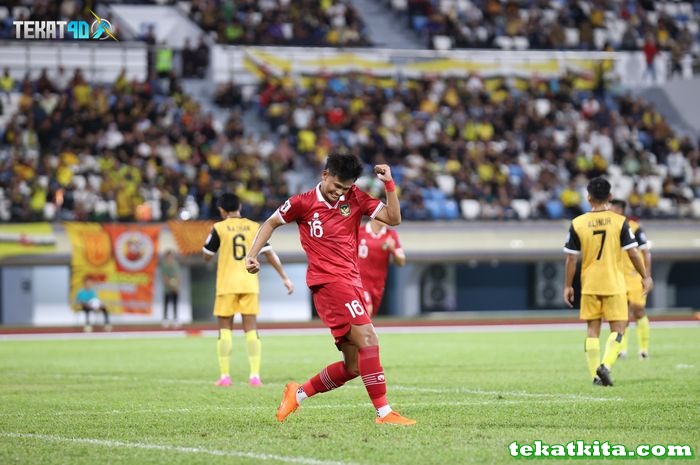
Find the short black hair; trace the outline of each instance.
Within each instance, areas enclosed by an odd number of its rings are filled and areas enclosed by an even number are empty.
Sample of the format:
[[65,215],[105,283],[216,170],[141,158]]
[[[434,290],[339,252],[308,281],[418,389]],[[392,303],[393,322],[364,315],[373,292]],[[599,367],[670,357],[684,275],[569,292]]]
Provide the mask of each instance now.
[[240,202],[239,197],[232,193],[225,193],[220,196],[218,203],[218,206],[228,213],[238,211],[240,207]]
[[590,181],[587,187],[587,190],[590,196],[595,200],[599,202],[604,202],[608,200],[610,195],[611,187],[610,183],[605,178],[601,177],[596,177]]
[[331,154],[327,158],[325,168],[331,176],[337,176],[338,179],[344,181],[350,180],[355,181],[362,174],[363,168],[362,163],[359,158],[354,155]]
[[618,207],[624,212],[626,209],[627,203],[625,200],[616,198],[610,201],[611,205]]

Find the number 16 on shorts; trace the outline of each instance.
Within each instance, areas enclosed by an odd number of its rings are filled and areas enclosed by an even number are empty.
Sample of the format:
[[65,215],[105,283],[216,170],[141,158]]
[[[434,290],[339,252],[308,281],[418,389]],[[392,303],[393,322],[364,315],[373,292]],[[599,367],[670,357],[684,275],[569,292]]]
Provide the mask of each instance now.
[[365,310],[360,301],[358,300],[352,300],[352,301],[344,304],[350,313],[353,319],[365,314]]

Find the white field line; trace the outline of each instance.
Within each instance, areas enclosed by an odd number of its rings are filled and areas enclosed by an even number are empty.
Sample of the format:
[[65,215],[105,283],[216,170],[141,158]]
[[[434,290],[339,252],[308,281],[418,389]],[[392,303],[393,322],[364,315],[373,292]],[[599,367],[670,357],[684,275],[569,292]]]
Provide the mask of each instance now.
[[[140,415],[149,414],[159,415],[174,414],[230,411],[234,412],[249,411],[268,411],[273,412],[275,409],[274,405],[248,405],[237,407],[227,407],[175,408],[128,410],[120,410],[116,409],[103,411],[89,410],[52,411],[43,410],[40,416],[86,416],[97,415],[102,416],[113,415],[118,416],[136,414]],[[538,404],[571,403],[572,399],[525,399],[497,400],[488,400],[437,401],[401,402],[393,404],[402,407],[455,407],[464,406]],[[326,410],[349,409],[358,409],[362,408],[372,410],[371,402],[359,403],[331,404],[327,403],[317,403],[307,401],[301,406],[305,410],[311,409]],[[37,413],[21,412],[0,413],[0,417],[34,417]],[[593,402],[619,401],[619,398],[587,398],[578,400],[589,402]]]
[[[467,325],[445,326],[415,326],[377,327],[377,333],[382,334],[432,334],[455,333],[485,333],[575,330],[584,328],[583,323],[559,323],[555,324],[535,323],[536,324],[500,325]],[[173,338],[189,336],[185,330],[173,330],[169,331],[140,331],[76,333],[5,334],[0,334],[0,341],[25,340],[113,339],[156,338]],[[288,328],[286,329],[261,329],[259,333],[263,335],[278,336],[323,335],[330,334],[326,328]],[[691,328],[700,326],[700,322],[694,321],[659,321],[653,323],[654,328]],[[203,330],[198,334],[202,336],[217,337],[217,330]]]
[[[622,397],[600,397],[575,394],[549,393],[538,393],[523,391],[501,391],[461,388],[431,388],[415,386],[407,386],[395,384],[388,384],[387,391],[403,391],[430,394],[469,394],[487,396],[519,397],[534,398],[591,401],[623,401]],[[136,377],[94,374],[46,374],[42,376],[57,379],[84,378],[106,381],[145,382],[145,380]],[[161,383],[184,384],[208,386],[213,386],[213,382],[208,381],[160,378],[156,382]],[[286,385],[281,383],[264,383],[262,388],[280,388]],[[364,385],[359,384],[345,384],[344,389],[364,389]]]
[[357,465],[352,462],[325,460],[303,457],[273,454],[248,452],[232,450],[221,450],[192,447],[175,446],[140,442],[132,442],[86,438],[78,438],[53,435],[35,434],[8,432],[0,432],[0,436],[15,439],[27,439],[39,441],[47,441],[71,444],[91,445],[112,448],[151,450],[187,454],[196,454],[247,459],[310,465]]

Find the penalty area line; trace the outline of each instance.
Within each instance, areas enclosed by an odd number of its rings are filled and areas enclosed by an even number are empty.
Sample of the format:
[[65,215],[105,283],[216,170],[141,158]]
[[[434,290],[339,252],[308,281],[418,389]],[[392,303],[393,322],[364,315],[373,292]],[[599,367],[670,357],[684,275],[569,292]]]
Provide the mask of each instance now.
[[0,436],[17,439],[29,439],[70,444],[81,444],[115,448],[150,450],[189,454],[198,454],[214,456],[240,458],[307,465],[360,465],[352,462],[321,460],[312,458],[263,453],[258,453],[230,450],[220,450],[195,447],[174,446],[139,442],[132,442],[87,438],[79,438],[40,434],[8,432],[0,432]]

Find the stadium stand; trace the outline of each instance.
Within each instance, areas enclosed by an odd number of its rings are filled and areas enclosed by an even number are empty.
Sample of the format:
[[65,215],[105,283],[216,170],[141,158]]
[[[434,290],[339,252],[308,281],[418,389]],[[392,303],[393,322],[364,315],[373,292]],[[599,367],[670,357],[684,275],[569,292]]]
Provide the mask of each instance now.
[[[589,178],[607,173],[618,195],[628,199],[635,215],[649,217],[675,217],[696,215],[700,188],[699,156],[695,141],[675,135],[662,116],[651,106],[630,95],[597,86],[594,91],[576,90],[569,75],[551,79],[423,79],[379,85],[367,76],[322,76],[307,89],[284,79],[263,81],[258,96],[259,111],[276,137],[246,135],[238,109],[221,126],[182,91],[176,76],[129,82],[123,75],[110,86],[90,85],[78,71],[70,79],[44,74],[34,81],[26,79],[9,87],[22,92],[4,94],[9,110],[16,107],[0,137],[0,218],[6,221],[53,220],[163,220],[176,217],[207,218],[213,215],[212,199],[226,188],[240,193],[254,218],[264,218],[291,193],[284,175],[304,165],[319,168],[326,154],[335,149],[356,152],[367,164],[386,161],[394,165],[407,220],[560,218],[573,216],[586,208],[584,188]],[[380,194],[379,186],[368,186]]]
[[675,134],[654,107],[624,92],[609,89],[599,82],[592,91],[575,89],[573,75],[550,79],[482,79],[474,75],[466,79],[427,78],[387,84],[387,80],[351,76],[324,76],[312,79],[306,88],[270,79],[262,85],[259,104],[271,131],[281,134],[304,160],[318,166],[331,150],[347,150],[359,154],[367,164],[386,161],[396,166],[396,176],[401,186],[405,218],[417,220],[455,219],[461,215],[466,219],[549,218],[573,217],[587,207],[584,187],[590,178],[606,173],[612,180],[616,195],[628,198],[635,214],[656,217],[689,216],[699,193],[696,141]]
[[357,10],[347,0],[302,0],[296,1],[246,0],[234,2],[228,1],[195,0],[191,2],[190,15],[205,31],[215,32],[218,43],[246,45],[307,46],[371,46],[364,30],[364,24]]
[[4,221],[61,220],[78,220],[161,221],[175,217],[192,218],[208,218],[212,212],[212,201],[225,188],[232,188],[239,193],[256,217],[274,208],[288,196],[285,184],[269,182],[290,166],[270,141],[245,136],[239,112],[233,112],[223,126],[218,124],[211,116],[203,113],[198,104],[183,93],[177,78],[160,79],[153,75],[146,81],[129,80],[123,75],[110,86],[88,84],[78,71],[67,81],[46,74],[34,81],[27,79],[11,86],[15,91],[0,95],[10,113],[6,126],[0,125],[0,218]]
[[[19,79],[7,69],[0,76],[0,221],[76,220],[162,221],[173,218],[208,218],[217,215],[211,201],[221,192],[232,189],[243,198],[249,218],[262,219],[301,186],[288,180],[294,172],[319,169],[325,156],[332,150],[355,152],[368,164],[386,161],[394,165],[406,220],[555,219],[574,216],[587,208],[585,186],[589,178],[606,173],[613,183],[616,196],[627,198],[635,216],[666,218],[700,216],[700,160],[698,141],[674,132],[654,106],[622,90],[619,84],[596,72],[590,85],[581,87],[573,74],[545,77],[467,75],[460,78],[423,74],[423,78],[381,77],[363,73],[268,76],[259,84],[252,109],[271,133],[245,127],[243,114],[250,100],[232,80],[219,86],[212,101],[231,113],[218,121],[200,102],[186,95],[177,74],[148,72],[147,79],[128,78],[124,73],[107,85],[92,81],[86,70],[54,67]],[[360,17],[348,2],[334,1],[270,2],[260,1],[224,2],[195,0],[188,5],[191,17],[226,43],[341,45],[366,44]],[[578,10],[564,10],[559,2],[393,1],[392,6],[412,16],[423,11],[428,21],[440,21],[436,15],[458,12],[465,25],[473,8],[483,8],[483,26],[500,25],[507,32],[509,19],[558,21],[570,28],[588,20],[610,28],[612,2],[577,2]],[[661,49],[673,41],[688,41],[690,51],[697,50],[697,10],[678,2],[672,12],[668,2],[657,2],[653,9],[628,1],[619,15],[643,34],[651,24],[665,24],[669,37],[655,37]],[[15,18],[74,18],[86,12],[69,0],[37,3],[31,11],[21,1],[3,9],[5,26]],[[195,49],[191,43],[183,49],[183,77],[205,77],[209,64],[209,50],[203,41]],[[382,190],[368,176],[359,181],[379,196]],[[239,24],[242,34],[231,34],[232,24]],[[307,20],[312,17],[325,19],[312,24]]]
[[675,68],[685,56],[697,58],[700,53],[698,42],[700,7],[699,2],[654,1],[533,1],[463,0],[384,0],[387,6],[406,19],[407,25],[426,39],[428,48],[476,48],[576,50],[641,50],[654,55],[659,49],[671,51]]

